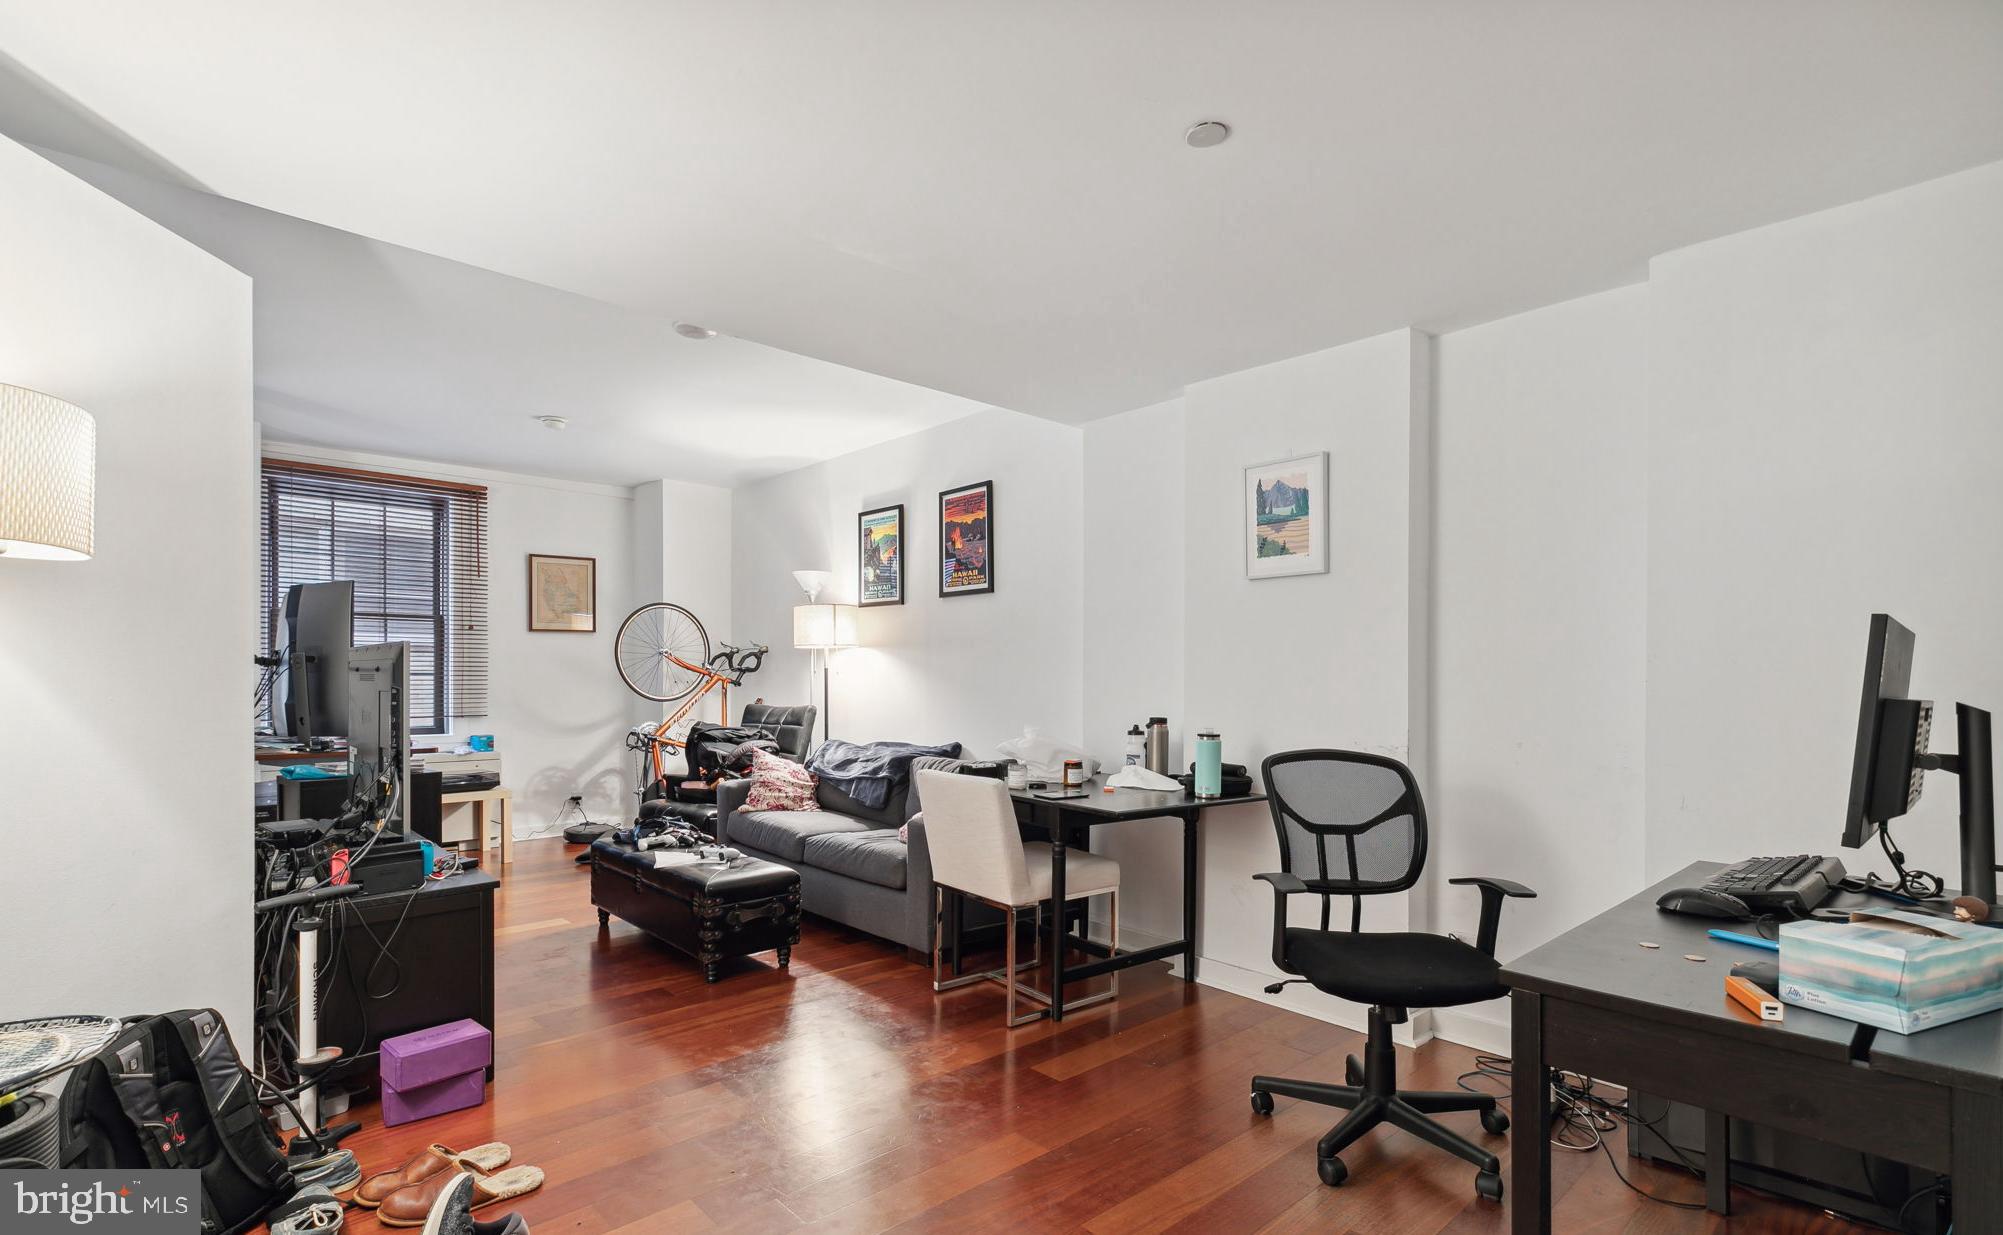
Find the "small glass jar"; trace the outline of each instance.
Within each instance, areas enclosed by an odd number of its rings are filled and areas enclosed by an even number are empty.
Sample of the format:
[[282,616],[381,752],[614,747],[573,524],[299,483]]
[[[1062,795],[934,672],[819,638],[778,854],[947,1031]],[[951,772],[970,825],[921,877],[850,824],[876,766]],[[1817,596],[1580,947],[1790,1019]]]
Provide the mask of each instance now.
[[1062,778],[1062,784],[1065,789],[1075,789],[1083,787],[1085,779],[1082,759],[1067,759],[1063,761]]
[[1026,765],[1020,761],[1012,760],[1007,763],[1005,772],[1006,784],[1011,791],[1026,790],[1028,785],[1028,778]]

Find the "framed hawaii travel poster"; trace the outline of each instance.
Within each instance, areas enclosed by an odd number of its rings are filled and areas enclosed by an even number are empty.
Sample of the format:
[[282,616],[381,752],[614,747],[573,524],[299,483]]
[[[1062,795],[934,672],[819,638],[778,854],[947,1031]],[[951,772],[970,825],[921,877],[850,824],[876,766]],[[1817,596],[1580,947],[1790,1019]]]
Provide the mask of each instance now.
[[904,506],[900,504],[863,512],[859,516],[859,575],[858,596],[860,607],[904,604],[904,541],[903,532]]
[[1244,468],[1245,499],[1246,575],[1254,579],[1327,572],[1328,567],[1328,452],[1318,452]]
[[986,481],[941,492],[939,520],[940,596],[948,596],[992,592],[994,588],[993,537],[993,482]]

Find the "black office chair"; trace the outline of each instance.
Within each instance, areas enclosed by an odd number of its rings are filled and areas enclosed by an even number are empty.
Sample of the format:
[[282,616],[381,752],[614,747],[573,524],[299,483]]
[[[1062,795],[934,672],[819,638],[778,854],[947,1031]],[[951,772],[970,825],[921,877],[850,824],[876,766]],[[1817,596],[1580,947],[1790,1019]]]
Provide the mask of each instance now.
[[[1318,1144],[1318,1171],[1325,1185],[1340,1185],[1348,1175],[1339,1152],[1380,1123],[1388,1123],[1477,1165],[1476,1191],[1493,1200],[1503,1196],[1498,1158],[1430,1117],[1446,1112],[1477,1111],[1487,1132],[1503,1134],[1509,1122],[1492,1095],[1464,1091],[1398,1091],[1392,1027],[1406,1021],[1408,1009],[1463,1005],[1504,996],[1494,951],[1503,897],[1533,897],[1534,891],[1508,880],[1484,877],[1449,879],[1479,887],[1482,900],[1477,944],[1427,933],[1366,933],[1361,930],[1362,896],[1407,891],[1417,883],[1427,854],[1427,817],[1418,787],[1408,767],[1395,759],[1344,750],[1305,750],[1271,755],[1262,766],[1285,871],[1256,875],[1275,889],[1274,960],[1279,967],[1335,997],[1369,1005],[1366,1059],[1349,1056],[1344,1085],[1260,1076],[1252,1078],[1252,1107],[1260,1115],[1271,1115],[1275,1093],[1350,1111]],[[1320,929],[1290,927],[1286,919],[1290,895],[1315,894],[1322,898]],[[1330,931],[1331,897],[1353,897],[1349,930]]]

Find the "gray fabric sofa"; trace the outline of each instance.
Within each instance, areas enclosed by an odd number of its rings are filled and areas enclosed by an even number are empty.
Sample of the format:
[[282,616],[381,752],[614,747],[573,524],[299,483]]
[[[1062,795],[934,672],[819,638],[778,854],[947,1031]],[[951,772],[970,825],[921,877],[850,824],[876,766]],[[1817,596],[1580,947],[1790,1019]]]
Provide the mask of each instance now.
[[[719,840],[751,856],[781,863],[800,872],[803,910],[926,953],[932,948],[933,884],[921,810],[914,780],[880,810],[872,810],[825,784],[816,789],[820,811],[741,812],[750,784],[749,779],[724,780],[717,790]],[[959,769],[968,761],[926,757],[914,761],[913,768]],[[899,839],[899,827],[908,824],[908,841]]]

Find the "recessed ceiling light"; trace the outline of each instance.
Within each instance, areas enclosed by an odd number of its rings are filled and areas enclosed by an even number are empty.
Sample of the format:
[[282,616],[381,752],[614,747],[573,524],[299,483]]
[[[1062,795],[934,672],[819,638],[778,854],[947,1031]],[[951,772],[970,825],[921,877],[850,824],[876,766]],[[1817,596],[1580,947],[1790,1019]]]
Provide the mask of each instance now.
[[559,415],[541,415],[533,418],[547,429],[555,431],[561,431],[567,428],[569,422],[567,418]]
[[1186,131],[1185,140],[1190,147],[1201,148],[1214,147],[1224,142],[1231,134],[1231,127],[1224,122],[1211,120],[1199,122],[1190,126]]
[[707,340],[713,338],[718,333],[713,329],[708,328],[689,322],[677,321],[673,324],[676,332],[686,338],[694,340]]

